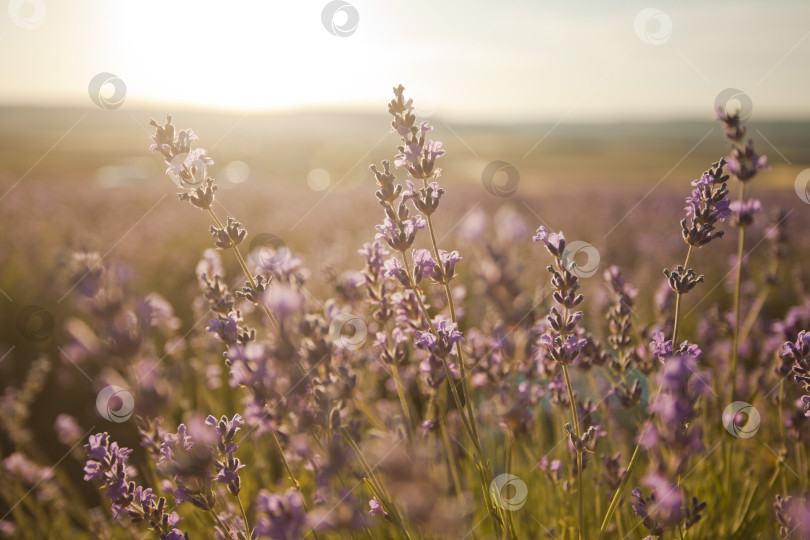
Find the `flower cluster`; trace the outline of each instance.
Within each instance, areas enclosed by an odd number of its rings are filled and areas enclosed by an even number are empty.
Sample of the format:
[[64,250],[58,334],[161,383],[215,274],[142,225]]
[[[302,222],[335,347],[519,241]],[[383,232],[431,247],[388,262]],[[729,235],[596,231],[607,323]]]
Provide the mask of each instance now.
[[776,500],[774,507],[776,518],[779,528],[780,538],[783,540],[788,540],[792,538],[806,538],[810,533],[810,503],[805,496],[799,499],[795,499],[789,496],[776,495]]
[[722,159],[716,163],[697,180],[692,182],[693,189],[691,195],[686,198],[687,205],[685,209],[687,218],[681,219],[682,235],[685,242],[695,247],[704,246],[716,238],[722,238],[724,232],[716,229],[716,223],[726,221],[731,215],[730,202],[727,197],[728,191],[726,184],[729,176],[723,173],[726,160]]
[[176,512],[166,513],[166,499],[162,497],[158,499],[152,492],[151,488],[144,488],[128,480],[128,460],[132,449],[120,446],[115,442],[111,442],[107,432],[91,435],[85,448],[88,458],[84,470],[84,481],[102,480],[107,488],[103,495],[111,501],[113,517],[117,519],[123,515],[129,518],[135,523],[145,521],[153,531],[157,532],[162,540],[188,540],[188,535],[175,527],[181,519]]
[[215,463],[216,477],[217,481],[226,485],[229,491],[234,495],[238,495],[241,488],[241,482],[238,471],[245,466],[234,455],[237,449],[237,445],[234,441],[235,434],[244,423],[240,415],[236,413],[231,420],[224,416],[218,421],[210,414],[205,421],[205,424],[215,429],[218,435],[217,446],[220,457]]
[[791,364],[793,377],[796,383],[800,385],[804,392],[808,393],[801,397],[802,409],[806,416],[810,418],[810,332],[802,330],[798,335],[795,342],[786,341],[780,354],[783,363]]
[[560,313],[556,306],[551,307],[551,312],[547,319],[551,330],[539,337],[538,343],[547,349],[549,354],[554,360],[563,365],[571,364],[578,358],[587,341],[576,335],[577,324],[582,318],[582,311],[570,312],[584,300],[584,296],[577,292],[580,287],[577,276],[571,272],[572,268],[564,262],[565,240],[563,233],[549,233],[545,227],[541,226],[533,237],[535,242],[542,242],[554,258],[556,267],[548,265],[547,269],[551,275],[551,284],[554,290],[553,295],[554,300],[563,309],[564,314]]
[[[442,360],[447,360],[448,355],[455,353],[454,347],[463,339],[462,333],[457,330],[457,324],[441,316],[437,316],[431,323],[435,331],[415,331],[414,336],[416,346],[428,353],[426,357],[420,364],[420,371],[425,374],[430,386],[437,387],[445,378],[446,374]],[[459,377],[453,362],[447,361],[454,377]]]
[[[731,154],[728,158],[728,169],[743,185],[755,177],[760,171],[769,169],[767,156],[757,154],[752,140],[743,142],[747,131],[741,120],[740,110],[732,113],[721,108],[717,109],[717,119],[721,122],[726,138],[731,144]],[[759,201],[754,199],[744,200],[744,189],[743,196],[731,210],[735,214],[734,225],[744,227],[753,223],[753,214],[759,211],[761,205]]]
[[612,266],[604,272],[604,278],[614,298],[607,314],[609,329],[608,343],[616,350],[616,358],[610,360],[609,365],[613,371],[620,374],[626,370],[633,357],[632,352],[633,342],[631,317],[635,298],[639,292],[632,285],[625,280],[617,266]]
[[213,181],[207,174],[207,167],[213,164],[213,160],[208,156],[206,150],[201,148],[191,150],[191,143],[199,139],[191,130],[176,130],[169,115],[163,127],[154,120],[150,120],[150,125],[156,128],[156,134],[151,138],[154,143],[149,150],[162,154],[167,167],[166,172],[175,183],[182,191],[179,195],[179,199],[188,201],[195,207],[206,210],[210,209],[214,201],[214,194],[217,188]]
[[[404,95],[404,87],[400,85],[394,89],[395,98],[388,105],[389,112],[394,118],[392,126],[402,139],[403,144],[397,148],[399,153],[396,157],[395,166],[405,168],[414,179],[425,180],[438,175],[439,171],[435,169],[435,160],[445,154],[441,142],[426,140],[425,136],[432,128],[428,123],[423,121],[419,126],[415,125],[416,120],[411,99],[405,100]],[[421,195],[421,203],[430,211],[422,213],[430,214],[434,211],[443,192],[436,184],[431,184]],[[414,197],[412,185],[409,197]],[[431,202],[435,196],[435,204]]]
[[444,250],[439,250],[440,263],[436,262],[428,250],[424,249],[415,249],[412,254],[412,258],[414,263],[414,279],[417,284],[423,280],[429,278],[435,284],[444,284],[445,280],[450,281],[455,275],[455,265],[463,259],[457,251],[448,252]]
[[696,402],[708,389],[703,373],[699,372],[697,363],[702,353],[697,346],[684,342],[676,352],[671,341],[665,341],[663,332],[655,333],[650,349],[664,364],[658,376],[661,391],[651,399],[650,411],[657,416],[658,422],[651,420],[646,423],[639,438],[639,444],[655,457],[655,466],[644,479],[645,485],[652,488],[655,495],[655,503],[650,513],[657,521],[667,526],[681,523],[687,516],[686,507],[681,489],[673,481],[684,472],[690,456],[702,452],[704,448],[701,427],[693,421],[697,414]]

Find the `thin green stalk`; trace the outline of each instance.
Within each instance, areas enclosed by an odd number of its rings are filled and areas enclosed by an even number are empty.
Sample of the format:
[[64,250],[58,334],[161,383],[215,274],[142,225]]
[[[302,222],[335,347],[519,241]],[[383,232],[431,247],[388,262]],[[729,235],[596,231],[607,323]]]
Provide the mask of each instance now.
[[[584,536],[584,505],[582,480],[583,476],[582,459],[582,454],[581,450],[577,448],[576,456],[577,466],[577,476],[579,527],[578,535],[581,540]],[[575,428],[575,434],[579,442],[581,438],[578,416],[572,387],[570,382],[567,365],[563,364],[562,367],[571,406],[573,421]],[[567,321],[567,315],[563,320]]]
[[[448,435],[446,419],[446,395],[441,395],[438,400],[439,408],[438,420],[439,424],[440,434],[446,452],[451,476],[457,498],[461,504],[464,502],[460,478],[457,468],[457,464],[452,451],[452,446]],[[444,393],[444,384],[437,391]]]
[[[475,447],[477,453],[481,456],[481,449],[479,440],[474,435],[469,424],[465,410],[460,398],[455,384],[448,384],[457,406],[463,424]],[[410,265],[403,252],[403,259],[409,281],[410,287],[413,291],[422,312],[426,320],[430,330],[434,335],[438,335],[433,324],[429,314],[426,309],[414,282]],[[452,381],[452,373],[445,358],[440,358],[448,381]]]
[[[680,325],[681,293],[676,293],[675,308],[674,314],[673,333],[672,341],[673,347],[677,347],[678,334]],[[688,267],[693,251],[694,246],[690,244],[688,249],[686,258],[684,264],[684,268],[688,271]]]
[[213,508],[213,507],[209,506],[209,511],[212,516],[217,524],[222,528],[223,532],[230,537],[231,535],[231,531],[229,527],[219,518]]
[[[731,379],[731,389],[729,398],[732,403],[735,399],[737,386],[737,369],[739,353],[740,339],[741,292],[745,231],[745,226],[741,225],[739,227],[736,274],[736,279],[733,297],[734,322],[730,372],[729,375]],[[726,494],[730,493],[731,475],[731,446],[726,442],[724,454],[724,486]],[[744,202],[746,182],[741,182],[740,197],[740,202]]]
[[341,426],[340,431],[344,439],[351,448],[357,457],[366,473],[366,482],[368,486],[393,519],[400,529],[406,539],[411,540],[411,537],[399,512],[395,505],[391,496],[381,480],[367,461],[360,450],[358,446],[345,427]]
[[246,512],[244,507],[239,496],[235,495],[239,507],[241,511],[245,526],[245,530],[247,538],[252,538],[252,532]]
[[[577,474],[578,516],[579,530],[578,535],[581,540],[584,534],[584,505],[582,479],[583,479],[582,452],[579,446],[581,439],[581,430],[578,417],[573,389],[570,380],[567,365],[561,363],[564,376],[570,404],[572,417],[577,443],[575,446],[576,452]],[[564,330],[568,320],[569,308],[565,306],[562,318],[563,326],[560,331],[560,339],[565,342],[566,333]]]
[[606,532],[612,517],[618,505],[621,494],[629,481],[632,472],[637,462],[640,455],[640,445],[637,445],[633,453],[627,469],[621,480],[619,485],[608,508],[607,512],[600,528],[599,537],[601,538]]
[[[246,262],[243,257],[238,247],[233,243],[231,247],[238,262],[249,282],[251,286],[255,289],[257,285],[247,266]],[[261,307],[267,316],[273,327],[276,332],[279,332],[279,326],[275,318],[266,306],[262,305]],[[210,206],[208,211],[214,221],[219,228],[224,228],[224,226]]]
[[392,371],[395,382],[400,403],[406,423],[406,432],[410,439],[412,436],[413,424],[409,406],[404,392],[404,388],[396,362],[395,355],[391,354],[391,358],[394,358],[394,362],[392,362]]
[[[456,315],[448,278],[442,264],[432,222],[431,215],[425,215],[426,219],[436,262],[439,266],[442,277],[443,284],[452,322],[457,324],[457,319]],[[473,434],[476,439],[480,439],[477,428],[473,411],[469,388],[467,384],[466,369],[464,363],[464,357],[460,343],[456,343],[456,348],[459,364],[461,383],[467,411]],[[423,179],[426,188],[427,186],[427,180]]]
[[[736,278],[733,301],[734,317],[734,328],[732,354],[730,374],[731,380],[731,393],[730,397],[733,402],[736,392],[736,374],[738,359],[738,353],[740,332],[741,292],[745,231],[745,226],[739,226],[737,258]],[[741,184],[740,201],[744,202],[746,185],[743,181]]]
[[[515,442],[515,438],[511,434],[507,434],[507,440],[505,460],[507,474],[511,474],[512,470],[512,452]],[[518,539],[512,514],[512,511],[508,511],[508,518],[507,523],[509,528],[509,532],[512,538]]]
[[[475,434],[470,425],[455,384],[452,383],[452,373],[445,357],[440,357],[447,379],[450,390],[455,402],[461,419],[467,433],[473,444],[477,467],[480,474],[482,488],[488,509],[497,529],[498,523],[494,516],[498,511],[493,508],[489,493],[489,486],[494,478],[489,463],[484,457],[479,438]],[[422,312],[432,333],[438,335],[428,312],[425,307],[414,281],[411,267],[404,253],[402,255],[410,287],[413,291]],[[503,521],[503,512],[501,517]]]

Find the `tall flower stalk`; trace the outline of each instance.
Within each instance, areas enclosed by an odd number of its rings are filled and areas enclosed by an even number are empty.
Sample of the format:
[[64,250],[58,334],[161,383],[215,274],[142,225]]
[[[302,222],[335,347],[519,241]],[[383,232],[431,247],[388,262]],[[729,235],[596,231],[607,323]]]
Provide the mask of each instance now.
[[[722,159],[713,165],[696,180],[692,182],[693,189],[691,195],[686,198],[686,217],[681,220],[682,238],[688,246],[684,264],[664,271],[670,290],[675,293],[674,317],[671,344],[677,343],[680,332],[682,296],[692,290],[699,283],[703,282],[704,276],[698,275],[689,267],[695,248],[703,247],[715,239],[722,238],[725,232],[716,227],[731,217],[730,203],[727,197],[728,191],[726,184],[728,177],[724,172],[726,161]],[[612,499],[600,528],[600,538],[605,534],[625,488],[638,461],[642,444],[638,442],[635,447],[626,471]],[[660,394],[663,387],[660,384],[656,394]]]
[[[441,142],[426,139],[426,134],[433,129],[427,122],[416,123],[412,100],[405,98],[403,85],[393,88],[394,97],[387,107],[393,117],[392,126],[402,140],[394,163],[396,167],[404,168],[412,179],[406,182],[407,190],[397,183],[388,161],[382,161],[382,171],[375,165],[370,166],[378,185],[376,196],[385,213],[383,224],[377,226],[377,239],[382,240],[401,257],[385,260],[386,276],[398,283],[416,300],[429,332],[417,331],[414,335],[418,347],[426,351],[429,380],[436,383],[440,412],[439,425],[448,455],[452,461],[451,450],[446,432],[446,409],[442,395],[445,388],[449,388],[465,430],[473,445],[473,453],[481,482],[481,488],[488,510],[498,528],[506,521],[504,514],[493,503],[489,493],[489,487],[493,477],[490,464],[484,455],[472,406],[461,344],[462,334],[457,331],[458,322],[449,283],[455,274],[455,265],[462,259],[458,253],[440,250],[435,235],[432,218],[445,191],[435,181],[441,172],[436,166],[436,159],[444,155]],[[434,318],[428,313],[419,284],[424,278],[444,287],[451,319]],[[425,250],[412,250],[410,262],[406,252],[413,246],[418,231],[428,227],[432,254]],[[441,366],[442,374],[432,373],[430,365]],[[457,360],[451,363],[448,357],[452,350]],[[409,200],[416,211],[412,217],[408,204]],[[418,189],[411,180],[421,183],[422,187]],[[453,481],[458,485],[458,478],[453,474]],[[461,380],[457,386],[453,380],[457,378]]]
[[[730,204],[730,209],[733,214],[732,222],[738,229],[738,241],[736,259],[736,272],[733,296],[733,330],[730,372],[731,385],[729,397],[730,402],[735,401],[737,390],[737,366],[738,368],[741,328],[741,303],[745,238],[746,228],[753,223],[755,214],[762,210],[760,200],[746,198],[746,189],[749,181],[755,177],[759,171],[768,169],[767,157],[756,153],[752,139],[744,142],[747,130],[742,121],[739,110],[731,113],[719,107],[717,111],[717,118],[722,124],[725,137],[731,144],[731,153],[728,160],[728,169],[739,182],[739,198]],[[725,476],[725,491],[730,492],[731,474],[731,448],[727,444],[724,452]]]
[[[168,114],[166,123],[162,126],[153,119],[149,124],[156,129],[150,150],[161,154],[167,167],[166,173],[181,191],[177,197],[182,201],[187,201],[198,209],[207,211],[214,223],[210,228],[216,246],[220,249],[231,249],[248,281],[248,285],[255,295],[263,291],[263,284],[252,275],[238,246],[246,239],[247,232],[235,218],[228,217],[227,225],[223,224],[213,209],[213,205],[218,187],[214,180],[207,173],[208,166],[214,163],[203,148],[191,148],[192,143],[198,139],[191,129],[177,131],[172,121],[172,117]],[[273,327],[278,331],[278,324],[273,315],[263,303],[261,306]]]
[[557,305],[562,309],[562,313],[555,307],[551,307],[551,313],[547,318],[551,330],[539,338],[540,345],[546,348],[550,356],[561,366],[570,404],[573,427],[569,424],[564,425],[576,454],[577,474],[578,519],[578,534],[580,539],[584,538],[585,528],[583,481],[583,454],[587,444],[593,435],[593,426],[583,436],[577,410],[577,403],[567,367],[576,360],[588,341],[579,337],[574,333],[582,316],[582,311],[571,312],[585,299],[578,291],[580,287],[577,276],[574,272],[575,264],[568,256],[565,250],[566,244],[563,232],[551,233],[542,225],[533,237],[534,241],[543,243],[554,258],[554,266],[546,267],[551,275],[551,284],[554,290],[553,297]]
[[731,153],[728,160],[728,169],[739,182],[739,198],[730,205],[734,216],[733,224],[739,229],[736,265],[736,277],[733,300],[734,322],[730,372],[731,380],[730,400],[734,401],[737,387],[736,373],[739,355],[740,335],[741,290],[746,227],[753,223],[755,213],[761,211],[761,203],[755,199],[746,199],[746,189],[749,182],[756,176],[759,171],[768,169],[767,157],[756,153],[752,139],[744,142],[747,130],[742,122],[739,109],[731,114],[723,109],[717,109],[717,118],[722,124],[725,137],[731,144]]

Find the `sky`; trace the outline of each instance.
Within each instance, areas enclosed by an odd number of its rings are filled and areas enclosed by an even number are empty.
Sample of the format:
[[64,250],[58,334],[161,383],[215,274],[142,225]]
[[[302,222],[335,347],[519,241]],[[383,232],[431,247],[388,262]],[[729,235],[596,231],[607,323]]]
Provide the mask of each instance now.
[[319,108],[379,111],[390,98],[391,87],[402,82],[414,99],[418,113],[472,121],[650,121],[672,119],[705,119],[711,116],[716,101],[746,108],[759,119],[810,118],[810,3],[806,0],[743,1],[689,0],[650,3],[631,0],[510,0],[485,2],[477,0],[332,0],[234,0],[5,0],[8,10],[0,15],[0,105],[94,106],[132,108],[160,104],[255,111]]

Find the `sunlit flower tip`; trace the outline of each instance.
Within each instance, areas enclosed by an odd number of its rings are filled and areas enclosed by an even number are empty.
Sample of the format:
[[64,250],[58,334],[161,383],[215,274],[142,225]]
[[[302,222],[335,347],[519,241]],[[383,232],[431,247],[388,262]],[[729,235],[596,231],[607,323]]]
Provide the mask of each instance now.
[[428,142],[426,147],[424,151],[425,157],[430,164],[434,163],[437,158],[445,155],[445,150],[442,149],[443,143],[439,141],[432,141],[432,140]]
[[384,510],[382,506],[376,497],[373,497],[368,503],[370,508],[369,513],[370,516],[376,515],[380,515],[388,520],[389,516],[388,513]]
[[364,243],[363,248],[357,251],[358,253],[364,256],[368,268],[377,271],[383,268],[384,258],[387,253],[386,249],[382,243],[376,241],[372,243]]
[[384,275],[386,278],[398,281],[402,286],[407,287],[411,286],[408,274],[400,262],[396,257],[391,257],[385,261],[384,266],[385,270]]
[[542,242],[553,256],[560,257],[564,251],[565,245],[565,239],[562,232],[556,233],[550,233],[545,226],[541,226],[537,230],[533,238],[534,242]]
[[425,249],[414,249],[412,253],[412,258],[414,265],[414,277],[417,283],[426,278],[431,278],[435,281],[441,281],[441,273],[436,263],[433,259],[429,251]]

